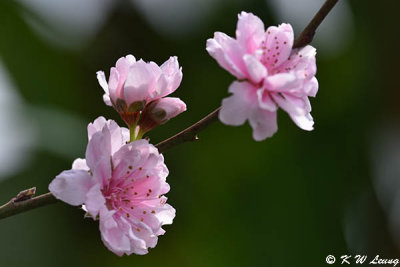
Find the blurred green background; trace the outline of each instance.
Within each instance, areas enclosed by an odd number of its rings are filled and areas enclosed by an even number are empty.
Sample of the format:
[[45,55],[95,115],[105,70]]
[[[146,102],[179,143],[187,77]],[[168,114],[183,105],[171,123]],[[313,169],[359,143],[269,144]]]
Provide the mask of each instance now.
[[[275,136],[262,142],[254,142],[249,125],[231,128],[218,122],[200,134],[198,142],[182,145],[164,154],[170,173],[168,181],[171,186],[168,202],[178,210],[174,224],[166,227],[166,234],[160,237],[157,247],[144,256],[118,257],[107,250],[101,242],[97,222],[84,218],[81,210],[61,203],[41,208],[0,221],[0,266],[275,266],[326,266],[325,259],[330,253],[334,256],[364,254],[389,258],[400,257],[400,118],[398,70],[400,39],[398,23],[399,1],[341,1],[319,29],[314,44],[317,49],[319,93],[312,101],[315,130],[311,132],[301,131],[282,110],[278,115],[279,130]],[[151,142],[157,143],[195,122],[219,106],[234,78],[221,68],[205,51],[205,42],[218,30],[234,36],[238,13],[243,10],[252,12],[262,18],[266,26],[290,22],[298,35],[324,1],[316,0],[219,0],[142,0],[120,1],[98,0],[74,1],[24,0],[15,1],[1,0],[0,5],[0,200],[3,204],[23,189],[37,185],[38,194],[47,192],[47,184],[63,170],[69,169],[73,160],[84,155],[87,140],[86,125],[101,115],[122,122],[112,108],[105,106],[102,100],[103,91],[97,82],[95,73],[99,70],[109,71],[119,57],[129,54],[161,64],[171,55],[177,55],[183,68],[184,77],[180,88],[173,94],[187,102],[188,111],[150,133]]]

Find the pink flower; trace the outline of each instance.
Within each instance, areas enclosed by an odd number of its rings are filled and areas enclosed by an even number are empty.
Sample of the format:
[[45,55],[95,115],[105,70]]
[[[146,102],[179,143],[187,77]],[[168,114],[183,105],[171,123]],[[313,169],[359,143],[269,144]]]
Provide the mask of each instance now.
[[219,116],[222,122],[229,125],[241,125],[248,119],[253,129],[253,137],[257,142],[273,135],[277,130],[276,114],[279,107],[286,111],[294,122],[303,130],[313,130],[313,119],[310,114],[311,106],[308,97],[317,95],[318,83],[315,77],[316,71],[315,55],[316,49],[308,45],[302,48],[292,49],[294,36],[292,27],[288,24],[282,24],[277,27],[271,26],[265,32],[263,22],[256,16],[250,13],[242,12],[238,17],[236,33],[236,40],[220,32],[216,32],[214,38],[207,40],[207,50],[211,56],[215,58],[220,65],[241,81],[235,81],[230,85],[229,90],[233,95],[223,100]]
[[93,219],[99,218],[100,224],[101,237],[106,247],[119,256],[126,254],[146,254],[149,248],[155,247],[159,236],[165,232],[161,227],[165,224],[171,224],[175,215],[175,209],[166,203],[167,198],[163,195],[167,193],[170,188],[166,180],[168,173],[163,157],[154,146],[144,139],[128,143],[129,135],[128,129],[119,127],[113,120],[106,121],[102,116],[88,126],[89,141],[86,152],[86,159],[76,159],[71,170],[64,171],[55,178],[49,185],[50,192],[57,198],[71,205],[77,206],[81,205]]
[[106,104],[114,107],[129,126],[136,124],[140,116],[140,112],[146,105],[152,101],[157,100],[174,92],[180,84],[182,79],[182,69],[179,65],[177,57],[171,57],[163,64],[159,67],[156,63],[152,62],[147,63],[142,60],[136,61],[135,56],[130,55],[118,59],[116,66],[111,68],[110,72],[110,76],[107,82],[103,71],[97,71],[97,78],[105,92],[103,98]]

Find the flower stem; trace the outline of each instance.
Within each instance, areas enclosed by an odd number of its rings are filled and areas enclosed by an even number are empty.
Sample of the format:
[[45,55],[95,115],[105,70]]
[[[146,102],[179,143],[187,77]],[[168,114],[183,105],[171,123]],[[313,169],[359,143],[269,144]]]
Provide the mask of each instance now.
[[142,128],[139,128],[138,135],[137,133],[136,140],[142,139],[142,138],[145,133]]
[[130,137],[129,143],[130,142],[137,140],[136,133],[136,124],[135,124],[129,127]]

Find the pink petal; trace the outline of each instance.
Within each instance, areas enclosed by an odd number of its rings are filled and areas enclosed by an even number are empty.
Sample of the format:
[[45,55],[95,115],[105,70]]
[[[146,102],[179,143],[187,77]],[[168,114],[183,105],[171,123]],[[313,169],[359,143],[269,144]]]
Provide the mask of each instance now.
[[284,93],[278,94],[274,93],[270,95],[272,96],[274,101],[284,110],[289,114],[298,115],[304,115],[310,112],[311,110],[311,106],[307,97],[296,97],[289,94]]
[[315,97],[318,91],[318,82],[316,78],[315,77],[311,77],[313,78],[311,79],[304,84],[304,91],[308,96]]
[[257,104],[257,97],[256,93],[257,89],[251,83],[245,82],[241,82],[235,81],[230,85],[229,90],[233,95],[223,100],[221,109],[219,113],[219,120],[225,124],[237,126],[243,124],[249,116],[250,109]]
[[182,69],[179,65],[178,60],[176,56],[172,56],[174,57],[171,57],[165,62],[160,67],[163,73],[162,74],[159,79],[165,80],[165,85],[166,86],[161,86],[164,82],[164,81],[160,81],[160,88],[157,89],[159,90],[158,95],[159,97],[163,97],[170,94],[176,90],[179,86],[182,80],[183,75],[182,73]]
[[252,55],[248,55],[248,54],[243,57],[244,62],[246,66],[247,72],[249,75],[249,77],[253,83],[257,84],[261,82],[267,75],[267,70],[263,64],[255,57]]
[[[115,167],[113,174],[113,178],[123,177],[128,172],[134,171],[140,168],[142,169],[142,176],[136,178],[142,177],[143,178],[148,170],[157,171],[159,175],[164,175],[164,169],[156,169],[156,165],[160,164],[164,166],[163,161],[164,163],[163,156],[159,154],[157,148],[150,144],[144,139],[139,139],[141,140],[134,141],[121,147],[121,149],[114,154],[113,159],[113,163]],[[164,176],[168,175],[168,173]]]
[[103,100],[106,105],[111,106],[112,106],[112,102],[110,96],[106,94],[103,95]]
[[118,87],[119,81],[120,79],[118,71],[116,68],[112,67],[110,71],[110,75],[108,83],[109,93],[109,95],[113,102],[115,103],[118,98],[121,98],[121,87]]
[[263,60],[268,69],[271,70],[278,67],[287,60],[291,52],[294,38],[293,30],[290,24],[282,24],[277,27],[275,26],[268,27],[267,31],[266,38],[262,46],[264,51]]
[[[132,227],[132,231],[130,237],[132,238],[131,241],[131,245],[133,252],[137,254],[142,255],[147,253],[147,247],[152,248],[156,246],[158,239],[158,238],[152,228],[143,222],[140,221],[134,217],[132,217],[128,220]],[[137,231],[137,228],[140,228],[140,231]],[[144,240],[144,245],[143,243]]]
[[316,73],[316,58],[315,60],[316,53],[316,49],[309,45],[302,48],[293,49],[291,53],[289,58],[281,65],[275,69],[275,72],[279,71],[280,72],[285,72],[294,71],[299,79],[311,79]]
[[87,210],[91,215],[94,219],[96,218],[102,208],[105,207],[105,199],[101,191],[101,184],[98,183],[96,184],[90,188],[86,195],[85,206]]
[[254,109],[250,115],[249,120],[250,124],[253,129],[253,136],[254,140],[259,141],[261,141],[267,138],[272,136],[277,130],[278,129],[277,124],[276,112],[271,112],[266,110],[260,109]]
[[101,116],[97,118],[92,122],[94,123],[89,123],[87,128],[88,134],[88,140],[90,140],[94,134],[101,131],[105,125],[106,125],[107,121],[103,116]]
[[86,195],[89,189],[92,184],[92,179],[88,172],[84,170],[68,170],[63,172],[57,176],[53,180],[49,185],[49,190],[56,198],[61,200],[71,205],[77,206],[83,204],[86,198]]
[[127,144],[114,154],[113,159],[114,170],[113,173],[113,178],[117,179],[125,176],[127,172],[130,172],[134,170],[131,170],[130,166],[135,166],[135,170],[141,166],[138,166],[140,162],[141,158],[140,151],[133,149],[131,144]]
[[100,211],[100,227],[101,235],[103,242],[109,250],[110,250],[121,257],[124,253],[130,253],[131,249],[130,241],[128,237],[118,226],[118,224],[113,217],[114,211],[109,211],[105,208]]
[[259,48],[261,43],[264,39],[265,35],[264,26],[263,22],[256,16],[251,13],[241,12],[238,16],[238,20],[236,34],[236,38],[240,45],[245,48],[247,53],[252,54]]
[[259,89],[258,91],[257,89],[258,104],[260,108],[273,112],[277,110],[278,107],[277,106],[273,100],[272,100],[269,92],[268,91],[268,90],[263,89]]
[[264,86],[268,91],[279,92],[284,92],[286,91],[299,89],[302,85],[302,80],[298,79],[294,73],[281,73],[273,75],[267,77],[264,82]]
[[152,95],[155,84],[159,76],[159,72],[155,71],[154,66],[148,64],[141,60],[140,60],[131,66],[124,87],[124,97],[129,107],[129,105],[134,102],[146,100]]
[[72,167],[72,169],[82,170],[89,171],[89,167],[87,166],[86,161],[85,159],[78,158],[73,162]]
[[172,224],[173,222],[173,220],[176,214],[176,210],[170,205],[169,204],[165,204],[160,208],[158,208],[155,214],[155,215],[162,225],[168,224]]
[[97,78],[100,85],[103,89],[105,93],[103,96],[103,99],[107,106],[112,106],[111,100],[110,99],[108,85],[106,80],[105,75],[103,71],[99,71],[95,74],[97,74]]
[[93,135],[98,132],[102,131],[103,127],[107,127],[109,129],[111,136],[111,154],[113,154],[123,145],[129,140],[129,131],[128,129],[123,127],[119,127],[115,121],[111,120],[106,120],[104,117],[100,116],[94,122],[89,124],[88,127],[88,133],[89,141]]
[[125,80],[128,75],[129,70],[130,68],[136,61],[135,57],[132,55],[127,55],[126,57],[122,57],[116,61],[116,69],[117,69],[120,76],[119,85],[117,86],[122,87]]
[[109,129],[107,127],[103,127],[103,130],[94,134],[91,138],[88,144],[86,151],[86,161],[88,166],[92,172],[94,177],[100,182],[105,180],[111,177],[111,137]]
[[243,79],[246,78],[246,68],[243,59],[245,53],[244,48],[242,48],[236,40],[230,37],[223,33],[219,32],[215,32],[214,38],[207,40],[206,49],[211,56],[219,63],[219,65],[228,71],[239,79]]
[[304,115],[290,114],[289,114],[291,118],[299,128],[309,131],[313,130],[313,126],[314,122],[312,117],[310,113],[308,113]]

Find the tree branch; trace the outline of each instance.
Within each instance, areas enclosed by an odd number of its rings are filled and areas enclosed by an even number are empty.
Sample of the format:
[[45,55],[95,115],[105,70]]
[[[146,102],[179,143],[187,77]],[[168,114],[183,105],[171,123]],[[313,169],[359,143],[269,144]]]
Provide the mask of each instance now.
[[294,42],[293,47],[294,48],[302,47],[307,45],[307,44],[311,43],[316,32],[316,30],[325,18],[335,5],[338,1],[339,0],[327,0],[324,4],[319,10],[306,27],[300,34]]
[[218,119],[218,115],[220,107],[208,115],[191,126],[182,131],[175,135],[157,144],[156,146],[161,154],[173,147],[185,142],[198,140],[197,135],[198,133],[207,127]]
[[[162,153],[178,145],[189,141],[193,141],[197,140],[197,134],[206,128],[218,119],[219,107],[208,115],[191,126],[177,134],[157,144],[156,146],[159,150]],[[15,201],[15,197],[7,203],[0,207],[0,219],[1,219],[26,211],[57,202],[58,201],[49,191],[48,193],[35,197],[24,200]],[[310,22],[294,42],[293,48],[296,48],[304,46],[310,43],[313,39],[317,28],[339,0],[327,0]]]
[[57,202],[58,200],[49,192],[23,201],[16,201],[15,198],[12,199],[7,203],[0,207],[0,219],[1,219],[26,211]]

